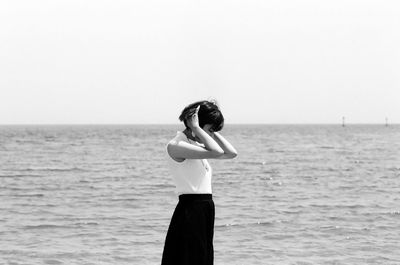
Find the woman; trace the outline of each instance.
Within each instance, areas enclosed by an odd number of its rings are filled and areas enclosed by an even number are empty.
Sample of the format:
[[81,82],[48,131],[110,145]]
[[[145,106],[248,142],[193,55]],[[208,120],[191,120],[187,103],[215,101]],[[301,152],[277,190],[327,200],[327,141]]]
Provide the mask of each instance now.
[[179,196],[179,201],[173,214],[166,238],[162,260],[162,265],[213,265],[213,237],[215,210],[212,198],[211,178],[212,170],[206,159],[232,159],[238,155],[235,149],[219,132],[224,126],[224,117],[216,104],[209,101],[200,101],[187,106],[182,112],[179,119],[184,122],[186,128],[183,132],[178,131],[176,136],[167,145],[168,161],[176,188],[176,192]]

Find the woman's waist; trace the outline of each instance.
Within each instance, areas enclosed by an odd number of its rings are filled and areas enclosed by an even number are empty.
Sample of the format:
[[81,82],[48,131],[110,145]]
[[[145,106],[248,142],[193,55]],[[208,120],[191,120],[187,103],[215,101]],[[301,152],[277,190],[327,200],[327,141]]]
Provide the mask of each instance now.
[[180,194],[179,197],[179,201],[181,202],[185,202],[202,201],[207,201],[212,200],[212,194],[210,193],[193,193],[191,194]]

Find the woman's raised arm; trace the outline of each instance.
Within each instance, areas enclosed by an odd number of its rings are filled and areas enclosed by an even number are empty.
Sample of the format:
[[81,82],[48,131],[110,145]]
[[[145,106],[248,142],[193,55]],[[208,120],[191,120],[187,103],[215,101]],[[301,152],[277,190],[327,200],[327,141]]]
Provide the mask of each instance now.
[[182,161],[185,159],[196,159],[217,158],[224,155],[224,151],[214,139],[206,132],[199,126],[198,113],[200,106],[197,106],[196,110],[192,116],[187,119],[187,124],[189,127],[201,141],[204,145],[204,148],[199,146],[193,145],[184,141],[170,142],[167,147],[167,150],[170,156],[177,161]]
[[217,158],[219,159],[231,159],[236,157],[237,156],[237,152],[235,148],[219,133],[218,132],[214,132],[213,134],[213,138],[223,150],[224,152],[225,153]]

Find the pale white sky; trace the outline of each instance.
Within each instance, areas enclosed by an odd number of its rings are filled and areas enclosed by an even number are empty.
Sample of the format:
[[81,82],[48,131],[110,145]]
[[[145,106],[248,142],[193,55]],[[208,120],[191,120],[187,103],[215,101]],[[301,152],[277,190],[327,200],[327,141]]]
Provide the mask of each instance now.
[[400,0],[338,0],[332,1],[310,0],[241,0],[196,0],[103,0],[1,0],[0,5],[0,124],[43,123],[177,123],[180,110],[193,101],[211,98],[218,100],[228,123],[340,123],[343,115],[349,123],[383,123],[387,116],[392,123],[400,123]]

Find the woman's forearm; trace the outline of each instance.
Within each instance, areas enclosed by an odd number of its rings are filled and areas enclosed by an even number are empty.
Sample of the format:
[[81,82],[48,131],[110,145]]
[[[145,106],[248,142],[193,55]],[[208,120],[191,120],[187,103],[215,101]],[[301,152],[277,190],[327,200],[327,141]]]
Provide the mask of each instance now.
[[224,152],[224,151],[216,141],[215,139],[214,139],[205,132],[202,128],[198,127],[192,129],[196,136],[200,138],[201,141],[204,145],[207,150],[215,152],[219,154],[223,154]]
[[235,156],[237,155],[237,151],[236,150],[221,134],[217,132],[214,132],[213,135],[214,135],[214,139],[223,150],[225,154],[227,154]]

